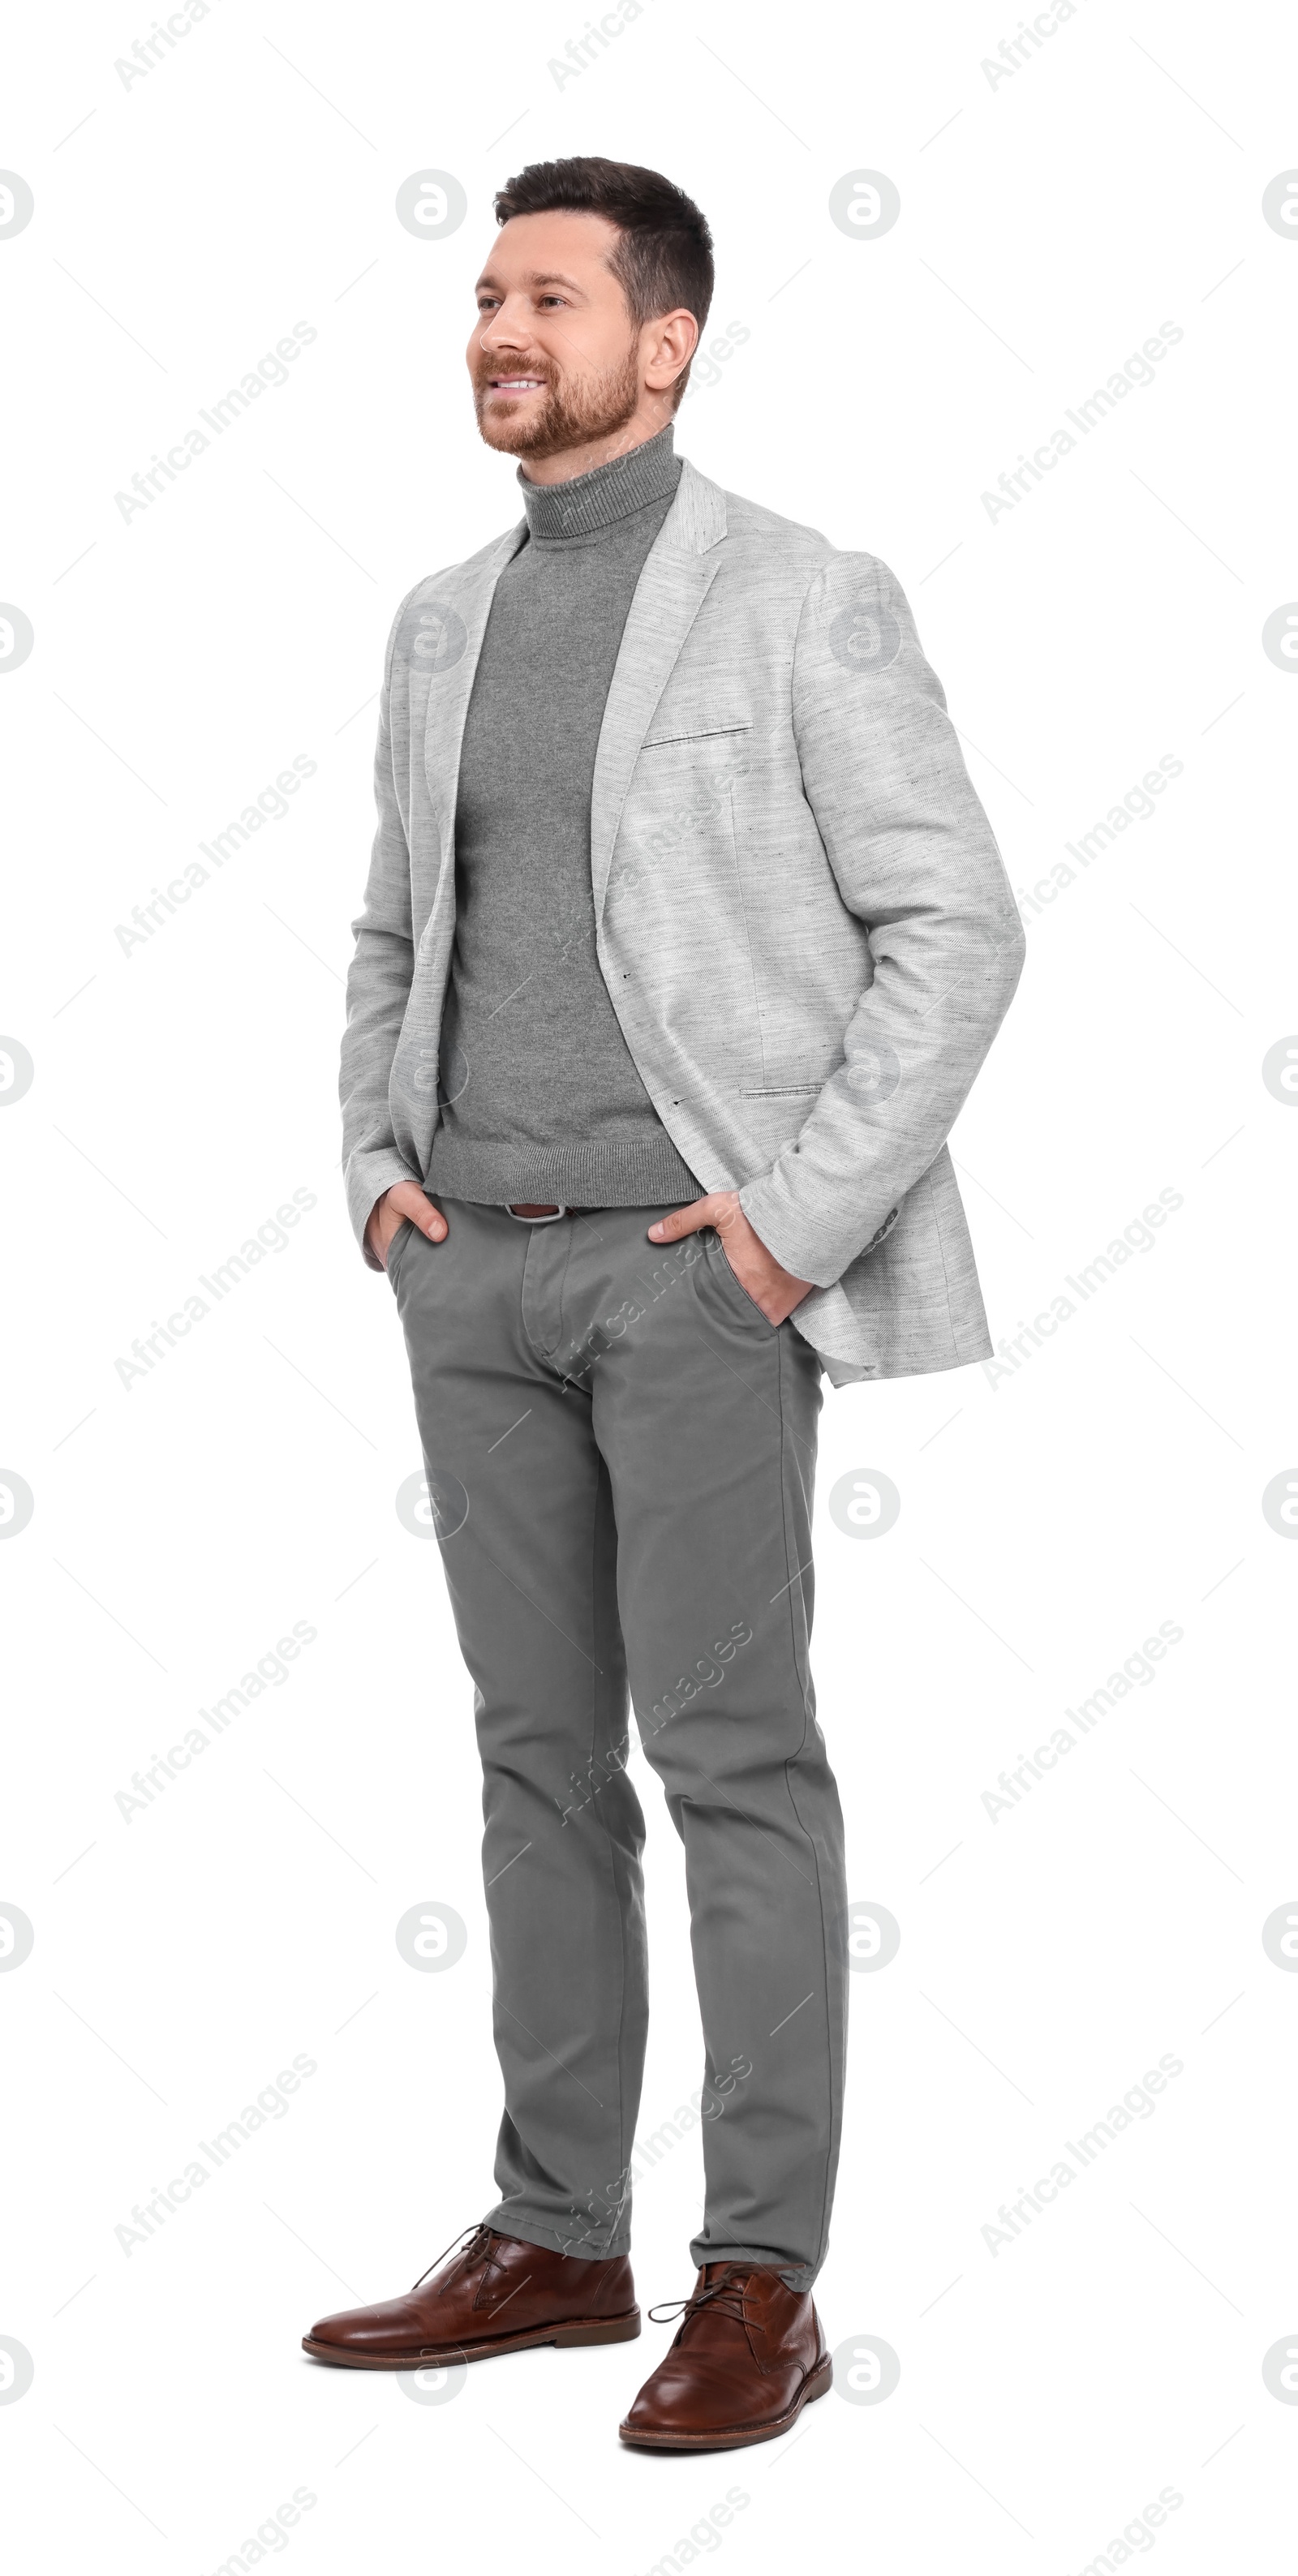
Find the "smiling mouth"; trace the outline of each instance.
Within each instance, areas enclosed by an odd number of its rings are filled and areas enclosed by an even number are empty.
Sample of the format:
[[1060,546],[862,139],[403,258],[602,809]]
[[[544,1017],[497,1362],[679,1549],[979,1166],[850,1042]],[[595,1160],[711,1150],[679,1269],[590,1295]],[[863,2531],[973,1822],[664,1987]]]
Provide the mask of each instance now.
[[489,379],[489,389],[492,394],[519,395],[541,389],[544,380],[528,376]]

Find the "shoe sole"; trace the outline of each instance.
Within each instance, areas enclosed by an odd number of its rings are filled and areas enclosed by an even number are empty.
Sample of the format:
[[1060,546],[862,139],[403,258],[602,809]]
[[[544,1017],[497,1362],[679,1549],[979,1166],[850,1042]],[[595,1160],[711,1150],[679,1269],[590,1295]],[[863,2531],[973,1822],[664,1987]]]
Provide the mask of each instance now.
[[336,2366],[372,2370],[407,2371],[472,2362],[547,2345],[562,2349],[616,2343],[637,2338],[642,2330],[639,2307],[607,2319],[585,2318],[529,2329],[468,2346],[429,2346],[397,2355],[361,2354],[307,2335],[302,2340],[303,2348],[310,2356]]
[[641,2431],[624,2422],[619,2428],[620,2440],[629,2446],[659,2450],[690,2451],[720,2450],[747,2446],[778,2438],[796,2422],[805,2405],[828,2393],[833,2379],[832,2356],[826,2356],[809,2377],[791,2408],[779,2418],[757,2427],[743,2427],[703,2433]]

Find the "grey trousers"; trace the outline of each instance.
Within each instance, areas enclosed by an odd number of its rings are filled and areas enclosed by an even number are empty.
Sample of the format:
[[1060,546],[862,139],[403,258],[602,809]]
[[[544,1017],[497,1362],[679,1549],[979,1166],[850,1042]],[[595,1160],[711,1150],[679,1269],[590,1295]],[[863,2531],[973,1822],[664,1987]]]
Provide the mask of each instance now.
[[812,1598],[810,1527],[820,1364],[790,1322],[775,1329],[741,1287],[712,1229],[662,1249],[646,1241],[655,1209],[612,1209],[529,1227],[496,1208],[447,1200],[448,1240],[435,1246],[407,1222],[387,1258],[406,1340],[430,1496],[462,1654],[472,1678],[484,1785],[484,1871],[494,1973],[494,2033],[506,2092],[489,2225],[571,2256],[626,2252],[648,2005],[640,1806],[628,1773],[628,1699],[684,1848],[704,2049],[701,2102],[706,2201],[694,2262],[741,2258],[779,2267],[789,2287],[809,2289],[824,2255],[840,2131],[845,2044],[846,1914],[841,1811],[815,1712],[808,1656]]

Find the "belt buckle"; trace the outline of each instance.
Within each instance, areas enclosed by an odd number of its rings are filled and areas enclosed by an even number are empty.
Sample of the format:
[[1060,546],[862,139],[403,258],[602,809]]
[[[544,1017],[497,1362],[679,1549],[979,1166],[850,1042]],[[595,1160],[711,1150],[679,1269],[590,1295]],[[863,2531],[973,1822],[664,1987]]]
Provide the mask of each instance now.
[[506,1203],[505,1211],[514,1221],[531,1226],[546,1225],[557,1222],[570,1212],[566,1205],[558,1205],[552,1213],[541,1215],[531,1215],[521,1214],[511,1205]]

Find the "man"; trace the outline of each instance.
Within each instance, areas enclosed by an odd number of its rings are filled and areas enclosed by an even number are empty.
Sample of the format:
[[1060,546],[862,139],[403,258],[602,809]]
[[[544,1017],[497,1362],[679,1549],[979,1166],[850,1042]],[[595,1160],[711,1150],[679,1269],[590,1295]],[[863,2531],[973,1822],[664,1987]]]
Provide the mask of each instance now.
[[712,296],[711,236],[694,204],[657,173],[592,158],[529,167],[502,192],[467,356],[483,439],[518,459],[525,521],[467,562],[419,581],[396,615],[385,668],[377,768],[379,823],[349,985],[342,1079],[348,1204],[369,1265],[388,1271],[405,1331],[429,1485],[484,1766],[484,1865],[505,2107],[494,2173],[500,2196],[453,2258],[406,2297],[321,2320],[305,2343],[323,2361],[382,2368],[635,2337],[640,2323],[627,2255],[632,2157],[647,2020],[641,1811],[628,1774],[628,1697],[684,1846],[706,2067],[701,2099],[707,2201],[678,2336],[621,2424],[624,2441],[679,2451],[772,2439],[831,2383],[811,2290],[825,2250],[842,2110],[846,1957],[842,1822],[809,1674],[812,1479],[820,1386],[959,1366],[991,1351],[946,1136],[1009,1002],[1023,958],[1018,913],[904,598],[885,566],[724,492],[674,454],[672,422]]

